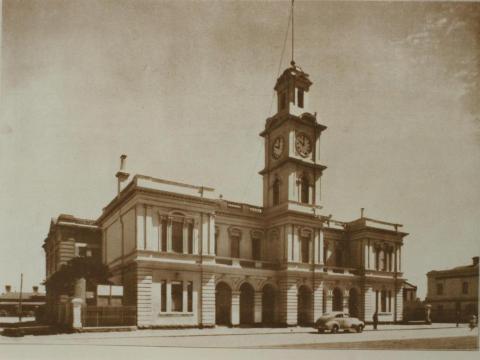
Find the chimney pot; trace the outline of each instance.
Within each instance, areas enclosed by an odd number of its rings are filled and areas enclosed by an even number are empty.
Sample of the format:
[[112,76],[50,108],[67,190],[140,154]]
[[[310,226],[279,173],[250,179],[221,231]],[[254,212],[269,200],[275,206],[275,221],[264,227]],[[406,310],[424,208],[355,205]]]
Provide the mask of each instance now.
[[361,209],[361,218],[364,218],[364,210],[366,209],[362,208]]
[[11,291],[11,285],[5,285],[5,289],[6,293],[10,293]]
[[38,293],[39,286],[38,288],[38,286],[34,286],[32,287],[33,293]]
[[127,156],[128,155],[122,154],[120,158],[121,162],[120,163],[120,171],[125,171],[126,164],[126,160]]
[[473,265],[478,265],[479,263],[479,256],[476,256],[472,258],[473,262]]

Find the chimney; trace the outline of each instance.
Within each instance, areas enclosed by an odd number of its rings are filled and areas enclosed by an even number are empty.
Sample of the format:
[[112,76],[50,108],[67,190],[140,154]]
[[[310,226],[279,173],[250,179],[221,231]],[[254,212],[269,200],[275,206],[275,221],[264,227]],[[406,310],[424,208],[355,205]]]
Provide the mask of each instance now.
[[473,262],[474,267],[475,266],[479,264],[479,256],[476,256],[472,258]]
[[37,294],[38,292],[39,287],[37,286],[33,286],[32,289],[34,294]]
[[364,218],[364,210],[366,209],[362,208],[361,209],[361,218]]
[[10,293],[11,291],[11,285],[5,285],[5,289],[6,293]]
[[117,181],[117,196],[119,196],[122,189],[122,183],[126,181],[128,178],[130,174],[126,172],[126,161],[127,155],[123,154],[120,158],[120,170],[116,173]]

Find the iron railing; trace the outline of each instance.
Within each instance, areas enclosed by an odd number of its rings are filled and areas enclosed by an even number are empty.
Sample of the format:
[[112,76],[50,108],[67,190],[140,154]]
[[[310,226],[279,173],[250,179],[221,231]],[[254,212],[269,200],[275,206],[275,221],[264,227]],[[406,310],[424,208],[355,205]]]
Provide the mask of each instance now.
[[132,326],[136,325],[137,318],[136,314],[137,310],[135,306],[85,306],[82,310],[82,323],[84,327],[92,327],[115,326]]

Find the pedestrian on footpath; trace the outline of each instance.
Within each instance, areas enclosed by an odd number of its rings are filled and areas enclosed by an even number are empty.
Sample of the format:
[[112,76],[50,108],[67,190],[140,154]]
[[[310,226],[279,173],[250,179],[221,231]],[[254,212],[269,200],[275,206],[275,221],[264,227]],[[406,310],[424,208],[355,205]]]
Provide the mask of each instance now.
[[456,325],[457,329],[459,327],[460,319],[461,315],[460,317],[460,311],[457,310],[456,313]]
[[373,326],[374,330],[377,330],[378,320],[378,314],[376,310],[375,313],[373,315]]

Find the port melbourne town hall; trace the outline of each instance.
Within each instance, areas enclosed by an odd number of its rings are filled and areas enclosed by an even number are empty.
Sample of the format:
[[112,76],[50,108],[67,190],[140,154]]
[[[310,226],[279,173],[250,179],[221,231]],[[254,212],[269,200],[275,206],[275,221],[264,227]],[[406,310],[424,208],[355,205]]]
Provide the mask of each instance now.
[[316,114],[310,111],[308,97],[312,83],[308,74],[292,62],[276,81],[277,113],[266,120],[264,129],[260,134],[265,144],[265,162],[260,174],[263,178],[263,206],[232,202],[215,195],[212,188],[169,181],[148,176],[128,174],[122,157],[122,165],[118,174],[118,195],[104,209],[97,220],[88,220],[62,215],[51,226],[50,233],[62,225],[69,228],[68,236],[48,236],[44,245],[47,255],[47,279],[58,263],[62,250],[67,244],[95,248],[99,259],[110,268],[112,283],[123,286],[123,305],[136,307],[136,319],[138,327],[189,327],[281,325],[286,326],[309,325],[325,312],[342,311],[370,322],[376,310],[380,322],[398,322],[402,320],[402,290],[405,280],[402,276],[402,244],[406,233],[401,231],[401,225],[367,218],[363,215],[350,222],[340,222],[322,213],[320,193],[321,177],[326,168],[320,161],[320,139],[327,127],[317,121]]

